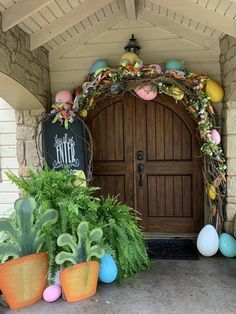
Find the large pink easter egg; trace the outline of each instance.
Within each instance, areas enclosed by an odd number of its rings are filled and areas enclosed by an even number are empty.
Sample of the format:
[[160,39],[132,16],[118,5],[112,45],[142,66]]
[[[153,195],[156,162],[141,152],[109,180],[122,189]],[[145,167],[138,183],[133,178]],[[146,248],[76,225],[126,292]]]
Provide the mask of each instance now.
[[221,137],[219,133],[216,129],[212,129],[211,134],[212,140],[214,140],[216,144],[219,144],[221,141]]
[[44,291],[43,295],[43,299],[47,302],[53,302],[59,299],[61,295],[62,291],[61,290],[61,286],[58,284],[53,284],[55,285],[48,286]]
[[65,90],[61,90],[57,92],[55,98],[55,102],[60,103],[64,102],[71,103],[72,103],[72,96],[70,92],[71,91]]
[[157,97],[157,92],[153,84],[147,84],[139,86],[135,89],[135,93],[141,98],[145,100],[152,100]]

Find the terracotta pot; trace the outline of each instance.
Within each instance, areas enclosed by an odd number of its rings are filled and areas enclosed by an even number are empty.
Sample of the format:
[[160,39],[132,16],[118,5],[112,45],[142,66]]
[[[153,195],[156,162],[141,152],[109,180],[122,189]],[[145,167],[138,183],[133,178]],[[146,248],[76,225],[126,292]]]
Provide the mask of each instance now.
[[96,294],[98,279],[99,267],[99,263],[96,261],[89,261],[91,262],[86,262],[71,266],[61,271],[60,276],[62,287],[63,292],[68,302],[75,302],[83,300],[88,298]]
[[39,253],[35,254],[29,255],[23,257],[11,260],[1,265],[0,266],[0,288],[7,302],[11,309],[17,309],[22,308],[35,303],[42,299],[44,289],[46,288],[47,282],[47,275],[49,267],[49,256],[45,253]]

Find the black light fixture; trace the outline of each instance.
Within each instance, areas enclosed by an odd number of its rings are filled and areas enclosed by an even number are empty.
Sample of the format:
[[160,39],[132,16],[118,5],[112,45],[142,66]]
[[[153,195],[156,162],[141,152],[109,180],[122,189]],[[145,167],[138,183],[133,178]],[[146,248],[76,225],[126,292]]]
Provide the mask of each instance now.
[[128,52],[133,52],[137,54],[138,55],[141,48],[139,48],[141,47],[137,45],[136,40],[134,36],[134,34],[132,34],[131,39],[130,37],[129,42],[127,46],[123,48]]

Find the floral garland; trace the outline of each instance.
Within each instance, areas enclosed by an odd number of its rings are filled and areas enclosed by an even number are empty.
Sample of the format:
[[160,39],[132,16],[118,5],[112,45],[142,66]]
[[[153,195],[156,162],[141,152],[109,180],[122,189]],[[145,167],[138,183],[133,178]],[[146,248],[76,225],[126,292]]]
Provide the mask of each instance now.
[[[177,103],[182,103],[186,109],[193,117],[197,125],[197,129],[200,139],[201,153],[204,165],[203,172],[210,216],[210,222],[220,231],[223,224],[223,200],[225,195],[226,169],[226,164],[224,154],[220,145],[216,143],[212,136],[212,131],[218,128],[215,118],[216,114],[210,97],[206,95],[205,90],[206,84],[209,78],[204,75],[179,71],[170,71],[162,72],[160,66],[155,64],[147,66],[143,66],[139,62],[133,65],[125,64],[116,69],[110,68],[100,69],[92,75],[88,75],[84,83],[76,89],[73,110],[85,118],[88,112],[94,108],[97,100],[108,96],[112,96],[129,91],[136,95],[138,88],[144,86],[151,86],[147,92],[156,91],[158,96],[160,94],[166,94],[174,98]],[[70,122],[74,120],[66,119]]]

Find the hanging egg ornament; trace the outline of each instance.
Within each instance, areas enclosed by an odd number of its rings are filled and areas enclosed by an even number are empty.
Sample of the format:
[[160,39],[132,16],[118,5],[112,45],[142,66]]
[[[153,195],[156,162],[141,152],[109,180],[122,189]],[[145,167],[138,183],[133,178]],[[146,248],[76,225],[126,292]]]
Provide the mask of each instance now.
[[126,52],[122,55],[120,63],[121,66],[134,65],[136,64],[134,63],[140,63],[140,59],[138,55],[133,52]]
[[106,253],[103,256],[100,261],[99,280],[104,283],[111,283],[116,279],[118,270],[117,271],[117,266],[113,258],[110,254]]
[[210,97],[212,102],[216,103],[221,102],[224,96],[224,91],[221,85],[215,81],[213,80],[208,80],[206,84],[206,89],[205,91],[207,96]]
[[82,109],[80,112],[81,116],[85,118],[86,118],[88,113],[86,109]]
[[43,298],[45,301],[50,303],[55,301],[59,299],[61,295],[62,292],[61,287],[59,284],[53,284],[55,285],[51,285],[46,288],[43,293]]
[[214,185],[212,183],[209,187],[208,192],[209,197],[213,200],[217,199],[216,198],[216,189]]
[[158,74],[161,74],[162,72],[162,67],[158,64],[150,64],[148,67],[154,68]]
[[151,83],[147,84],[146,84],[139,86],[135,89],[135,93],[141,98],[145,100],[153,100],[157,95],[157,91],[153,84]]
[[168,70],[175,71],[175,70],[180,71],[184,71],[185,69],[184,65],[184,61],[177,59],[170,59],[172,60],[168,60],[165,65],[165,70],[168,71]]
[[90,68],[89,72],[92,74],[93,74],[99,70],[101,71],[105,68],[109,67],[109,64],[107,60],[105,59],[100,59],[96,61]]
[[83,170],[79,170],[75,172],[75,174],[76,178],[74,182],[74,186],[86,187],[86,178],[85,174]]
[[180,88],[176,87],[172,87],[171,89],[171,93],[172,97],[176,100],[182,100],[184,96],[184,94],[182,90]]
[[68,90],[61,90],[57,92],[55,96],[55,102],[57,103],[61,103],[65,102],[66,103],[72,103],[72,95],[70,91]]
[[221,140],[221,137],[219,133],[216,129],[212,129],[211,134],[212,141],[213,139],[214,141],[217,145],[220,144]]

